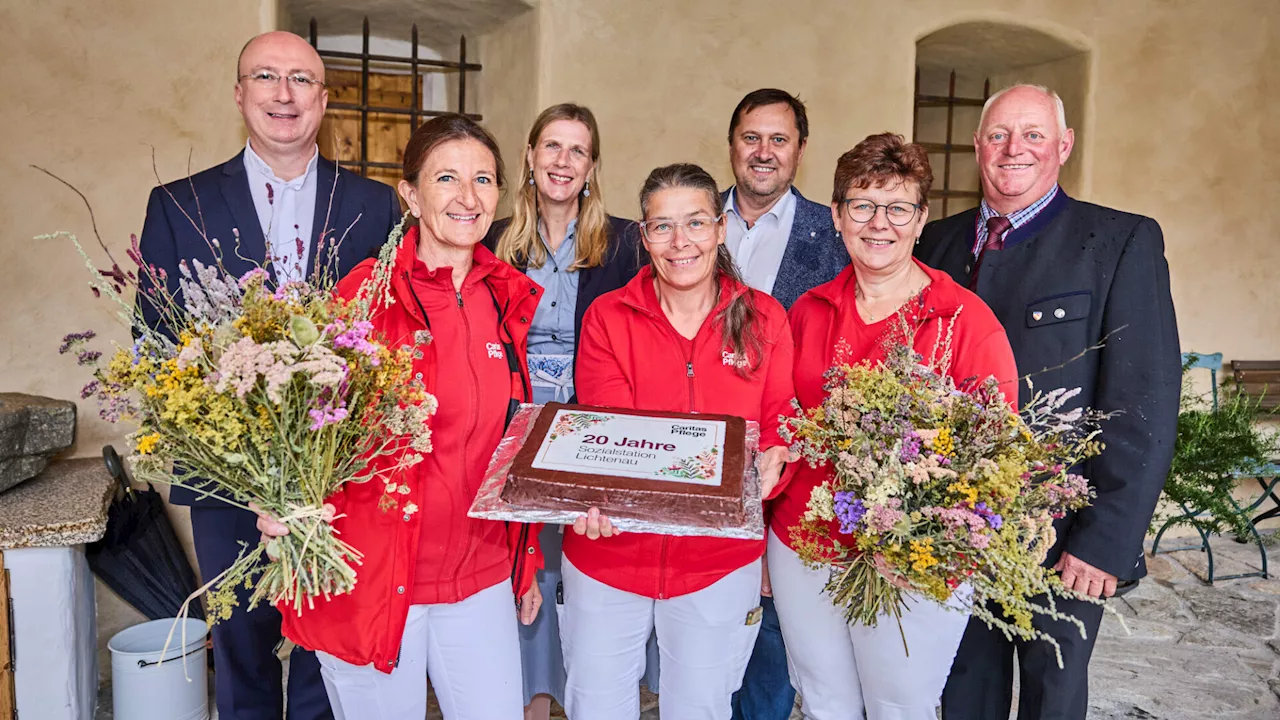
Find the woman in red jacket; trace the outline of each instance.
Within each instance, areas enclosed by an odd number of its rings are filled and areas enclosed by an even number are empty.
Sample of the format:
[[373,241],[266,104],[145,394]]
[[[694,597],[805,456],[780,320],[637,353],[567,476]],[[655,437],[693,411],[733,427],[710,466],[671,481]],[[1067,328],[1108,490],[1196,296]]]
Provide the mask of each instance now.
[[[414,218],[397,251],[389,288],[395,302],[380,306],[371,320],[391,346],[412,345],[417,350],[414,371],[440,404],[431,422],[433,450],[387,485],[381,482],[348,485],[330,501],[336,510],[335,530],[366,554],[353,592],[316,603],[302,614],[284,613],[283,633],[299,645],[316,651],[336,718],[422,718],[426,714],[428,676],[446,719],[518,720],[524,715],[517,619],[528,625],[542,602],[533,578],[541,562],[536,527],[472,519],[466,516],[514,403],[530,399],[525,357],[527,331],[542,292],[537,285],[479,244],[493,219],[503,178],[500,150],[488,132],[462,115],[446,115],[430,120],[414,132],[406,147],[400,192]],[[350,299],[375,268],[372,258],[358,266],[338,284],[337,294]],[[263,517],[258,525],[266,534],[279,534],[284,527]]]
[[[789,413],[792,397],[792,337],[781,304],[742,283],[724,245],[725,231],[722,201],[713,179],[698,166],[683,164],[654,169],[641,189],[642,238],[651,263],[624,287],[601,297],[588,309],[579,346],[577,390],[583,404],[644,410],[730,414],[761,423],[761,474],[766,497],[774,490],[787,451],[778,432],[780,414]],[[764,541],[673,537],[638,533],[619,535],[595,509],[563,539],[564,613],[560,630],[567,674],[566,707],[569,717],[583,720],[639,718],[638,682],[644,669],[646,639],[655,627],[662,660],[659,694],[660,712],[665,719],[731,717],[730,696],[740,685],[756,637]]]
[[[837,344],[847,346],[847,358],[875,363],[884,359],[884,341],[894,330],[900,309],[917,330],[912,344],[925,357],[950,333],[951,360],[947,371],[962,389],[991,375],[1004,384],[1007,399],[1016,403],[1016,366],[1005,332],[988,307],[977,296],[912,258],[912,248],[928,218],[927,196],[932,179],[926,149],[887,132],[869,137],[838,159],[831,212],[851,259],[851,266],[833,280],[810,291],[794,303],[790,315],[796,347],[795,382],[799,402],[806,409],[820,406],[826,397],[823,374],[834,364]],[[771,510],[768,556],[780,625],[788,650],[793,685],[802,697],[805,718],[828,720],[867,717],[871,720],[932,720],[954,656],[968,621],[960,591],[949,609],[916,597],[900,620],[909,656],[897,623],[885,616],[876,627],[849,626],[824,590],[830,572],[806,568],[791,547],[790,527],[800,525],[812,489],[826,479],[831,467],[795,463],[793,476]]]

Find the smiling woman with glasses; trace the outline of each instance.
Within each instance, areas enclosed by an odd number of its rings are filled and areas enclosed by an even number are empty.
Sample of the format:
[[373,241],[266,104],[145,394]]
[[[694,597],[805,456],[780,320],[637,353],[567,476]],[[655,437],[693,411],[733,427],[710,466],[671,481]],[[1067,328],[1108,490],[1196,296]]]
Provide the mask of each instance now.
[[[926,149],[892,133],[870,136],[838,159],[831,205],[832,218],[852,261],[838,277],[802,296],[790,310],[796,355],[794,379],[799,403],[806,411],[821,406],[826,399],[825,375],[835,362],[877,364],[885,358],[886,346],[905,338],[926,363],[937,357],[961,389],[992,375],[1004,384],[1007,398],[1016,402],[1016,367],[1007,337],[989,307],[946,275],[913,260],[912,250],[929,216],[927,197],[932,178]],[[770,510],[768,556],[775,601],[792,671],[793,684],[802,697],[804,718],[815,720],[858,717],[932,720],[968,618],[962,607],[969,594],[964,585],[953,596],[951,610],[916,597],[897,623],[883,620],[877,627],[850,626],[824,591],[830,573],[805,567],[796,553],[791,528],[800,525],[813,489],[830,479],[830,465],[814,467],[802,463]],[[826,541],[852,545],[857,541],[834,524]]]
[[[776,489],[787,450],[778,432],[779,416],[789,412],[793,395],[791,334],[782,305],[772,298],[743,284],[725,247],[724,203],[713,178],[697,165],[681,164],[654,169],[641,189],[642,239],[651,261],[628,285],[597,300],[586,313],[578,356],[579,397],[584,404],[660,412],[730,414],[760,423],[762,495],[768,498]],[[638,680],[645,669],[645,644],[655,627],[662,663],[658,693],[663,718],[731,718],[730,694],[740,686],[759,628],[763,541],[639,534],[616,535],[610,522],[594,508],[564,538],[564,612],[561,635],[567,674],[566,707],[568,717],[634,720],[639,716]]]

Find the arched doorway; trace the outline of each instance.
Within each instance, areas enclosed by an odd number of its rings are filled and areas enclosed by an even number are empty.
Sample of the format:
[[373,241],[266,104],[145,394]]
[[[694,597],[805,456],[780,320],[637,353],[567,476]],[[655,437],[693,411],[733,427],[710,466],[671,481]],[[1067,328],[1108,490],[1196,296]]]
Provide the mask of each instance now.
[[917,63],[913,123],[913,140],[928,145],[935,176],[934,189],[930,194],[937,217],[944,217],[976,206],[981,197],[972,141],[986,96],[1015,83],[1043,84],[1060,93],[1066,107],[1068,125],[1076,130],[1076,147],[1060,178],[1061,185],[1070,195],[1083,196],[1087,128],[1084,123],[1090,60],[1088,49],[1036,29],[1013,24],[983,21],[957,24],[933,32],[916,41]]

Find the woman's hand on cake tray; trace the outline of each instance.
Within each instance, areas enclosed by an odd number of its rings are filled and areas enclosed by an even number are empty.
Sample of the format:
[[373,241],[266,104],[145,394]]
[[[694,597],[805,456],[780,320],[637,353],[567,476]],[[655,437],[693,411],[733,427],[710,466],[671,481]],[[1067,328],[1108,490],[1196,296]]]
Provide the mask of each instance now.
[[520,598],[516,601],[519,622],[523,625],[531,625],[536,618],[542,604],[542,596],[536,580],[527,592]]
[[761,480],[761,493],[762,499],[769,498],[773,490],[777,486],[786,463],[799,461],[799,454],[791,451],[787,446],[774,446],[758,454],[756,460],[757,469]]
[[586,516],[577,518],[573,525],[574,531],[580,535],[585,535],[590,539],[597,539],[601,537],[609,537],[620,534],[622,532],[614,527],[608,517],[600,513],[598,508],[592,507],[588,512]]

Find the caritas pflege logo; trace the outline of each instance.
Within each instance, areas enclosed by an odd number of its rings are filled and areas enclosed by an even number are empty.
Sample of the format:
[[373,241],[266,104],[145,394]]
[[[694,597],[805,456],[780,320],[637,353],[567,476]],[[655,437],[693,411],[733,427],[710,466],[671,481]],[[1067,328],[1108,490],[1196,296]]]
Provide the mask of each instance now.
[[488,357],[492,359],[503,359],[504,356],[502,347],[500,343],[488,342],[486,346]]

